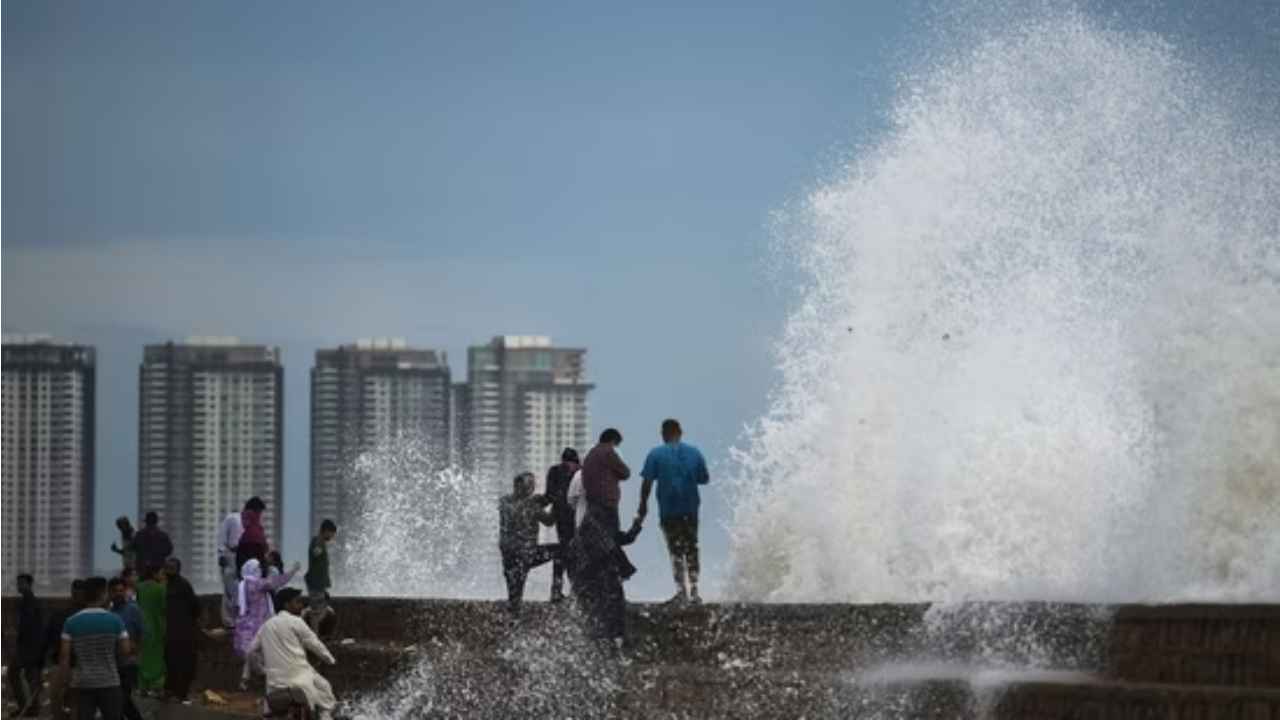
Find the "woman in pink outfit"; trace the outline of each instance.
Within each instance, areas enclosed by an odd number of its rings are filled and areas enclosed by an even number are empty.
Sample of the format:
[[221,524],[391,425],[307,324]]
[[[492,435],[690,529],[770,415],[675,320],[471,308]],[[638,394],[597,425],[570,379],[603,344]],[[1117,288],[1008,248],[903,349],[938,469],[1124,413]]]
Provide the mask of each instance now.
[[242,567],[238,601],[239,615],[236,619],[233,642],[233,647],[237,656],[245,660],[241,683],[247,683],[250,675],[252,658],[247,656],[248,650],[261,626],[275,614],[271,596],[276,590],[288,584],[301,568],[301,564],[297,562],[289,572],[264,578],[260,562],[256,559],[250,559]]

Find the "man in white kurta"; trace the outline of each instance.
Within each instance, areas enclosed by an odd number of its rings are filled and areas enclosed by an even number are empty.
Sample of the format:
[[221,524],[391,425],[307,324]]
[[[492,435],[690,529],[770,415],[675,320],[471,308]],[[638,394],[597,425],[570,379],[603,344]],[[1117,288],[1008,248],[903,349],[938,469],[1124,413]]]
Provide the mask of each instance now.
[[240,511],[228,513],[219,529],[218,538],[219,563],[223,584],[223,598],[221,612],[224,627],[234,628],[237,614],[238,579],[236,561],[236,548],[243,531]]
[[305,604],[299,591],[288,587],[276,596],[284,607],[261,627],[248,651],[250,655],[261,652],[268,690],[297,688],[302,691],[320,720],[330,719],[337,702],[330,683],[312,667],[307,657],[308,650],[330,665],[336,664],[334,657],[310,627],[300,616]]

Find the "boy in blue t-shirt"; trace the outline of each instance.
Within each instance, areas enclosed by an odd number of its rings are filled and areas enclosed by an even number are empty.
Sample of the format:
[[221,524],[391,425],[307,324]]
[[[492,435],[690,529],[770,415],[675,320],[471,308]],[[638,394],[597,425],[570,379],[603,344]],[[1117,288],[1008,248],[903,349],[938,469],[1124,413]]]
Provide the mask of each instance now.
[[698,486],[709,483],[709,475],[704,457],[696,447],[681,442],[682,428],[676,419],[663,420],[661,431],[663,444],[651,450],[647,457],[641,474],[643,481],[638,513],[642,519],[648,512],[648,499],[653,485],[656,481],[661,526],[671,559],[673,574],[677,590],[670,602],[679,604],[687,601],[696,604],[701,602],[697,587],[700,566],[697,542],[698,518],[700,499]]
[[73,652],[77,660],[70,686],[79,690],[77,718],[92,718],[100,711],[103,720],[120,720],[123,707],[123,696],[116,656],[126,656],[132,653],[128,633],[121,618],[106,609],[108,584],[106,578],[96,577],[85,581],[83,590],[86,608],[68,618],[62,629],[60,653],[60,668],[65,678],[72,671],[71,660]]

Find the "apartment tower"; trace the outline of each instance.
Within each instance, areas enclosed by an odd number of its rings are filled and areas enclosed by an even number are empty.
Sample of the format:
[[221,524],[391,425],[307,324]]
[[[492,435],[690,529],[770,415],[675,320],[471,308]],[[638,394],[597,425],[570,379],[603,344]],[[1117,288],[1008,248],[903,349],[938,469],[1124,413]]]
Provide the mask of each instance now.
[[283,370],[279,348],[242,343],[235,337],[193,337],[184,342],[145,346],[140,372],[139,457],[139,515],[156,510],[162,526],[170,535],[188,578],[198,587],[210,588],[221,582],[217,562],[217,531],[226,513],[241,510],[246,499],[259,495],[268,507],[262,518],[270,544],[277,548],[281,541],[283,458]]
[[20,572],[30,572],[41,587],[65,588],[69,580],[88,575],[93,565],[95,426],[95,349],[89,346],[57,343],[45,335],[3,337],[3,564],[6,581]]
[[590,444],[588,394],[595,387],[586,381],[585,349],[553,347],[550,338],[542,336],[498,336],[485,345],[468,348],[468,382],[465,391],[457,393],[467,403],[459,410],[460,444],[466,466],[505,490],[516,473],[528,470],[541,478],[549,466],[558,461],[563,447],[572,446],[584,453]]
[[451,410],[451,376],[445,353],[427,349],[409,348],[403,339],[366,340],[317,351],[311,377],[311,529],[313,533],[324,518],[334,519],[341,528],[347,525],[348,511],[358,507],[359,478],[355,474],[356,459],[363,453],[392,441],[412,443],[441,468],[452,460]]

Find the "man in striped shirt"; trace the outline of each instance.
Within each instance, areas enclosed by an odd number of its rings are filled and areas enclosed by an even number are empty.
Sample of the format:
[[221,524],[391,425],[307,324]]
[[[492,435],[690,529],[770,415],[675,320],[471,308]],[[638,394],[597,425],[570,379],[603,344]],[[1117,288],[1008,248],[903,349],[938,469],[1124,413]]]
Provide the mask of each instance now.
[[[123,701],[117,657],[132,654],[128,631],[120,617],[106,610],[108,584],[106,578],[94,577],[85,581],[83,592],[87,607],[66,620],[62,630],[59,663],[64,674],[71,673],[71,687],[78,689],[78,718],[92,718],[100,711],[103,720],[121,720]],[[71,660],[73,652],[76,658],[76,665],[72,673]]]

